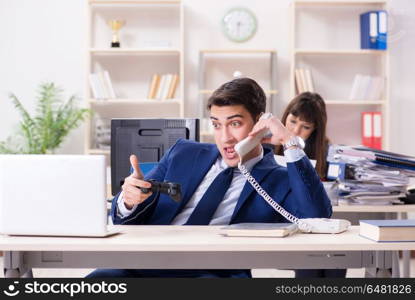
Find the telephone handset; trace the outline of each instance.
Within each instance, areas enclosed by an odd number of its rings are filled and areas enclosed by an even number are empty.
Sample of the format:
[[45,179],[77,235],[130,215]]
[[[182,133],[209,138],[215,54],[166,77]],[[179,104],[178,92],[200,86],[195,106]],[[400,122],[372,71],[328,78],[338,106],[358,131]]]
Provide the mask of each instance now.
[[[252,137],[248,137],[241,141],[235,145],[235,151],[239,154],[241,161],[243,157],[259,144],[260,144],[263,138],[271,135],[271,133],[268,129],[264,129],[256,135]],[[267,119],[272,118],[273,115],[270,113],[265,113],[260,117],[260,121],[262,119]]]
[[[348,220],[320,218],[310,218],[300,219],[292,215],[271,198],[268,194],[251,175],[244,165],[242,163],[243,156],[249,152],[260,143],[263,138],[270,135],[271,133],[268,129],[264,129],[253,137],[248,137],[241,141],[235,145],[235,151],[240,155],[240,160],[238,167],[247,180],[264,200],[275,210],[292,223],[297,224],[299,228],[302,232],[319,233],[339,233],[347,230],[351,224]],[[264,113],[260,119],[267,119],[272,117],[272,113]]]

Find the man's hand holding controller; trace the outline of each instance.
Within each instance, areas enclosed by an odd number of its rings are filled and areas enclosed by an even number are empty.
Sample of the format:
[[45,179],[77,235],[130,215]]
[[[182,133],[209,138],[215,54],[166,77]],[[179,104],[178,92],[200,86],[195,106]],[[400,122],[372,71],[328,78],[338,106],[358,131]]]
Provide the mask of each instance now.
[[131,165],[134,171],[130,176],[126,177],[123,186],[122,184],[123,198],[124,204],[127,209],[132,209],[134,205],[140,204],[153,194],[151,191],[147,193],[142,192],[140,188],[144,188],[151,189],[151,183],[144,181],[144,177],[140,168],[138,159],[136,155],[130,155],[130,161]]

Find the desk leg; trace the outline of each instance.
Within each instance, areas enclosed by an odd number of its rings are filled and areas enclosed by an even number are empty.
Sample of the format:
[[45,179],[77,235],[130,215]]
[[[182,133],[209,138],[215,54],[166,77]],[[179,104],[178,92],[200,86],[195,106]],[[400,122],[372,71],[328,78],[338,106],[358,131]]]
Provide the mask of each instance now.
[[[403,251],[402,252],[403,268],[402,277],[405,278],[409,278],[410,276],[410,252],[409,250],[405,250]],[[407,219],[407,213],[403,212],[401,212],[397,214],[397,219]]]
[[6,269],[5,267],[4,272],[4,277],[7,278],[18,278],[20,277],[20,273],[18,269]]
[[24,274],[21,275],[22,278],[33,278],[33,274],[32,269],[27,270]]
[[408,250],[404,250],[403,252],[402,250],[403,268],[402,277],[405,278],[409,278],[410,276],[410,251]]
[[366,268],[365,273],[365,277],[388,278],[392,277],[397,272],[392,270],[394,269],[393,262],[394,258],[393,258],[397,253],[393,251],[375,251],[375,260],[373,266],[369,268]]
[[392,254],[392,277],[395,278],[399,278],[400,276],[399,256],[399,251],[393,251]]
[[7,278],[16,278],[21,276],[28,277],[33,277],[32,274],[32,270],[25,267],[24,263],[23,262],[23,252],[15,251],[6,251],[4,254],[4,276]]

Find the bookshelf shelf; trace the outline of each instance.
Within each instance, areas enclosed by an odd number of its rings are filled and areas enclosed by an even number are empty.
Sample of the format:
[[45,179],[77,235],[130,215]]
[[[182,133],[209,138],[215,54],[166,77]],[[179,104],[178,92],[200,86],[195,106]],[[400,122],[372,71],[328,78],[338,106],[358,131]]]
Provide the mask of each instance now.
[[[278,91],[276,90],[264,90],[265,94],[270,95],[274,95],[278,94]],[[199,90],[199,94],[211,94],[215,91],[213,90]]]
[[181,51],[180,49],[172,48],[165,48],[159,47],[161,48],[133,48],[129,49],[123,48],[116,49],[118,48],[110,49],[111,48],[106,49],[92,48],[89,50],[92,55],[180,55]]
[[200,53],[215,53],[224,54],[228,53],[233,54],[241,54],[252,53],[252,54],[259,53],[257,54],[264,53],[276,53],[276,50],[266,49],[204,49],[200,50]]
[[[184,25],[183,4],[181,0],[87,0],[87,53],[85,92],[85,103],[94,113],[92,118],[88,120],[85,129],[85,153],[110,155],[110,151],[100,149],[107,147],[109,139],[103,138],[109,129],[111,118],[174,118],[183,117],[184,111],[183,84],[184,80],[183,49]],[[108,24],[109,20],[123,20],[125,25],[119,30],[120,47],[111,48],[112,31]],[[156,75],[164,79],[163,88],[154,87],[153,83]],[[147,99],[151,91],[157,93],[151,97],[156,99]],[[102,100],[97,97],[110,99]]]
[[100,155],[108,155],[110,154],[110,150],[98,149],[88,149],[87,152],[87,154]]
[[[296,83],[296,72],[300,90],[307,90],[308,86],[314,86],[314,91],[320,94],[325,100],[327,107],[328,123],[327,134],[332,143],[347,144],[361,144],[361,120],[363,112],[376,111],[382,111],[382,146],[386,151],[389,147],[389,51],[360,49],[360,14],[372,10],[387,9],[388,0],[294,0],[291,4],[290,28],[291,32],[291,58],[290,93],[292,98],[297,94]],[[356,84],[358,74],[359,81],[360,86]],[[348,100],[353,99],[363,98],[363,100]],[[307,85],[304,89],[304,79]],[[362,87],[364,79],[366,86]]]
[[325,101],[326,105],[351,105],[355,106],[364,105],[385,105],[386,103],[386,101],[373,100],[374,101],[368,100],[334,100],[326,99]]
[[295,4],[298,5],[322,5],[326,6],[341,5],[354,5],[352,6],[361,5],[372,5],[376,4],[381,5],[385,4],[388,2],[385,0],[334,0],[295,0]]
[[298,49],[294,50],[294,55],[383,55],[387,54],[387,51],[381,50],[371,50],[355,49],[357,50],[343,49],[330,50],[324,49]]
[[119,99],[97,100],[91,99],[90,98],[89,103],[93,105],[116,105],[120,104],[135,105],[156,105],[171,104],[175,104],[180,105],[181,101],[182,100],[176,99],[159,100],[155,99]]
[[151,5],[176,4],[180,4],[182,2],[179,0],[89,0],[89,3],[95,5],[103,4],[110,5],[136,4],[141,5],[146,5],[150,4]]

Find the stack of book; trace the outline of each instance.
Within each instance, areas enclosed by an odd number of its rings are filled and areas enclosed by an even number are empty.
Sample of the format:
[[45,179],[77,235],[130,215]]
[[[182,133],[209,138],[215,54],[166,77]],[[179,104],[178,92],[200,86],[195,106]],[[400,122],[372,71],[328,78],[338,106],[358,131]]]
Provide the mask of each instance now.
[[364,147],[355,146],[357,147],[335,145],[331,145],[329,151],[327,159],[328,163],[327,179],[332,180],[337,180],[337,203],[342,204],[377,205],[396,204],[402,203],[400,199],[404,198],[410,177],[415,177],[415,157],[410,157],[395,153]]
[[108,71],[105,70],[94,73],[89,74],[89,80],[92,92],[94,98],[98,100],[113,99],[117,98],[116,97],[112,84],[110,76]]
[[415,241],[415,219],[409,219],[407,220],[360,220],[360,236],[364,237],[377,242],[411,242]]
[[384,77],[366,75],[362,74],[356,74],[353,82],[349,97],[350,100],[381,100],[383,93],[385,81]]
[[300,68],[295,70],[295,75],[296,89],[298,94],[305,92],[314,92],[314,86],[310,69],[304,69]]
[[177,89],[179,85],[179,74],[172,74],[154,74],[151,79],[147,98],[150,99],[164,100],[169,99],[174,99],[176,94]]

